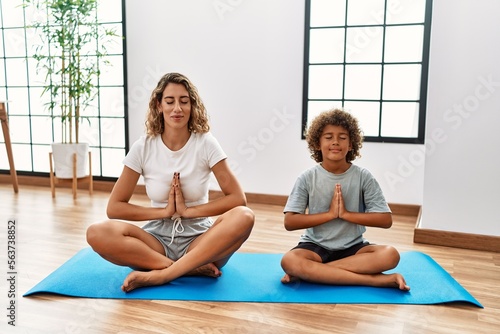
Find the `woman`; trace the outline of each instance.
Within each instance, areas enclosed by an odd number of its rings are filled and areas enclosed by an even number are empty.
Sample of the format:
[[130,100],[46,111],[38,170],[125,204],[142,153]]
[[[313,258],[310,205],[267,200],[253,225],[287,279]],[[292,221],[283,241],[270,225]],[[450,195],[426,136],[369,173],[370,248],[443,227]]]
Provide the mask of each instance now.
[[[217,277],[221,275],[221,269],[249,236],[254,223],[254,214],[246,205],[246,197],[240,185],[228,165],[225,154],[215,138],[210,133],[206,110],[195,86],[184,75],[177,73],[168,73],[161,78],[151,95],[146,123],[147,135],[142,137],[134,144],[124,160],[124,168],[111,193],[107,209],[109,220],[91,225],[87,231],[87,241],[98,254],[112,263],[137,269],[129,274],[124,281],[121,290],[128,292],[139,287],[164,284],[184,275],[202,275]],[[144,179],[147,194],[151,201],[151,207],[142,207],[129,202],[141,174]],[[212,201],[208,200],[210,174],[213,173],[224,195]],[[118,220],[149,221],[142,227]],[[212,216],[219,216],[212,222]]]

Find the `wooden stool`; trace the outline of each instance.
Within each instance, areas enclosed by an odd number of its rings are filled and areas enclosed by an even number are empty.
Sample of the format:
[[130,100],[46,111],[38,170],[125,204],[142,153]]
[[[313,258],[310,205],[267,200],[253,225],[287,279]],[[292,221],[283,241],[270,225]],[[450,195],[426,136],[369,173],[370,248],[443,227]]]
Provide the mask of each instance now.
[[73,155],[73,177],[70,179],[64,179],[58,178],[54,175],[53,166],[53,159],[52,152],[49,153],[50,169],[50,182],[52,197],[55,198],[55,185],[61,183],[72,183],[72,187],[73,197],[75,200],[77,197],[77,188],[78,182],[89,182],[89,194],[92,195],[93,189],[93,184],[92,167],[91,153],[89,150],[89,175],[83,177],[77,178],[77,155],[75,152]]
[[8,159],[10,167],[10,173],[12,180],[14,191],[16,193],[18,193],[18,184],[17,173],[14,166],[14,162],[9,130],[6,110],[5,106],[5,102],[0,102],[0,119],[6,147]]

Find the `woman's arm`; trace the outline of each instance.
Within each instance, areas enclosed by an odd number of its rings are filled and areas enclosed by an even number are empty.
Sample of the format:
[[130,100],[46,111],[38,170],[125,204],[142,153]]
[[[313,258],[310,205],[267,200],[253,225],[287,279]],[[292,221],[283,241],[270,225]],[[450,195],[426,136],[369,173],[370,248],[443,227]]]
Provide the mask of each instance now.
[[122,173],[114,186],[109,199],[107,207],[107,214],[110,219],[121,219],[135,221],[139,221],[166,218],[172,216],[175,212],[174,204],[170,205],[170,203],[174,203],[173,197],[174,193],[172,187],[169,198],[169,205],[165,208],[161,208],[145,207],[129,203],[140,176],[140,174],[126,166],[124,166]]
[[195,206],[187,207],[185,205],[179,204],[179,201],[176,197],[177,208],[177,212],[182,216],[187,218],[206,217],[214,216],[222,214],[235,207],[240,205],[247,206],[246,197],[237,179],[230,169],[225,158],[211,168],[224,195],[207,203]]

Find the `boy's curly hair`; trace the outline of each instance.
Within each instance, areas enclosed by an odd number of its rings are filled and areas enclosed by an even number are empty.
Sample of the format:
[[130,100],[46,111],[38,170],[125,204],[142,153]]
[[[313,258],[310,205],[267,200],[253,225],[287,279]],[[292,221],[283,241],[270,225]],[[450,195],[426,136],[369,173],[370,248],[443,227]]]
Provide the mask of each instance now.
[[159,134],[162,134],[164,130],[164,120],[163,113],[159,111],[158,106],[161,102],[164,90],[169,83],[182,84],[188,92],[191,105],[191,111],[190,118],[188,122],[188,129],[190,132],[201,133],[205,133],[209,131],[210,127],[208,121],[208,115],[197,89],[187,77],[179,73],[166,73],[159,81],[156,87],[153,91],[150,98],[148,110],[146,116],[146,123],[145,121],[147,135],[153,137]]
[[349,138],[352,149],[346,156],[346,161],[350,162],[361,156],[360,151],[363,140],[363,134],[355,117],[349,113],[341,109],[336,108],[328,111],[323,112],[313,119],[305,134],[308,148],[311,153],[311,158],[318,162],[318,163],[323,161],[322,153],[320,149],[320,138],[325,127],[328,125],[340,126],[347,130],[349,134]]

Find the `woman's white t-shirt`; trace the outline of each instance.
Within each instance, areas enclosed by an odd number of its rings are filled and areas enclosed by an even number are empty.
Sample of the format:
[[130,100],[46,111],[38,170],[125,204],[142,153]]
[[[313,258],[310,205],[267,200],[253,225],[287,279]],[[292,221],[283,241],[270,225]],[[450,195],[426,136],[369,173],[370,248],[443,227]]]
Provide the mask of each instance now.
[[124,165],[130,168],[143,176],[147,193],[153,207],[165,207],[168,202],[168,196],[174,172],[179,172],[182,191],[187,206],[203,204],[208,202],[208,198],[211,170],[213,166],[222,160],[228,158],[219,143],[211,133],[192,133],[189,139],[182,149],[175,151],[170,150],[163,142],[160,135],[153,137],[143,136],[134,143],[123,161]]

